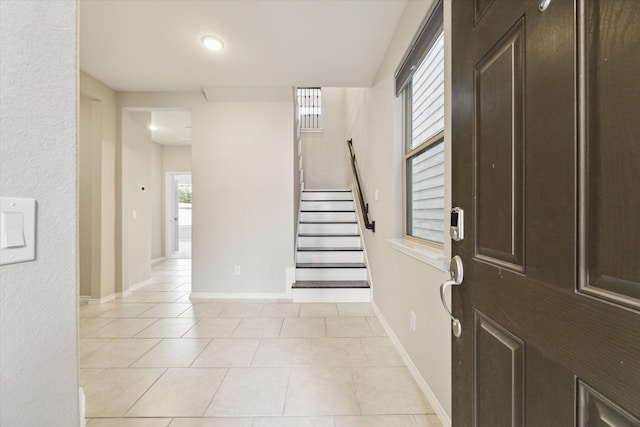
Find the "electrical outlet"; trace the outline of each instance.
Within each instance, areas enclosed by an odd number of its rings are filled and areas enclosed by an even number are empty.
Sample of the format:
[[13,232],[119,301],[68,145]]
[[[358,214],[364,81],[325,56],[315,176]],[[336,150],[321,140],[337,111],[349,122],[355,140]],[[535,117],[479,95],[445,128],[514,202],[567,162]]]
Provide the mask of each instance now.
[[235,265],[234,268],[234,274],[237,275],[241,275],[241,266],[239,265]]
[[414,331],[415,333],[416,327],[416,315],[414,311],[411,311],[410,314],[410,326],[413,332]]

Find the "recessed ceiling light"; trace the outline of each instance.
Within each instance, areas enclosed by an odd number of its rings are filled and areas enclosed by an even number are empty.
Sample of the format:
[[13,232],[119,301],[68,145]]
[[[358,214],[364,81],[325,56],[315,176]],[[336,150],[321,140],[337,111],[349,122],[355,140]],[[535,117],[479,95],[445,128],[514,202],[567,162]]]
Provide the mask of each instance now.
[[158,130],[158,127],[152,124],[149,125],[149,130],[154,131]]
[[224,45],[223,41],[219,38],[211,35],[206,35],[201,38],[201,40],[202,44],[208,49],[214,51],[219,51],[223,49]]

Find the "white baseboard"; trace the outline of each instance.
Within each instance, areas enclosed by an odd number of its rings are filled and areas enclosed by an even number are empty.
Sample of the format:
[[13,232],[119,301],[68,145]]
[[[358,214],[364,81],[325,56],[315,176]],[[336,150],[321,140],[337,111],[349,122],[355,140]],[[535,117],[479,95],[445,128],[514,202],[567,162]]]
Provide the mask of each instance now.
[[167,258],[165,257],[160,257],[151,260],[151,266],[154,266],[159,264],[167,260]]
[[132,291],[138,290],[146,287],[152,284],[153,284],[153,279],[150,278],[148,279],[140,282],[130,286],[128,289],[122,292],[117,292],[116,295],[119,298],[125,298],[130,295]]
[[418,385],[425,395],[444,427],[451,427],[451,419],[450,417],[436,396],[422,376],[406,351],[375,303],[376,302],[372,302],[372,305],[374,312],[391,340],[394,346],[400,354],[411,374]]
[[117,294],[116,293],[100,298],[91,298],[89,297],[87,301],[88,304],[103,304],[111,301],[115,299],[116,299]]
[[190,299],[269,299],[273,300],[282,299],[290,299],[290,295],[286,293],[214,293],[206,293],[190,292]]
[[83,387],[79,387],[79,399],[80,421],[80,426],[82,427],[86,427],[86,399],[85,394],[83,390]]
[[149,279],[142,281],[133,285],[129,287],[128,291],[133,291],[138,290],[145,287],[150,285],[153,284],[153,279],[149,278]]
[[80,303],[90,303],[88,302],[92,299],[91,298],[90,296],[79,296],[79,299]]

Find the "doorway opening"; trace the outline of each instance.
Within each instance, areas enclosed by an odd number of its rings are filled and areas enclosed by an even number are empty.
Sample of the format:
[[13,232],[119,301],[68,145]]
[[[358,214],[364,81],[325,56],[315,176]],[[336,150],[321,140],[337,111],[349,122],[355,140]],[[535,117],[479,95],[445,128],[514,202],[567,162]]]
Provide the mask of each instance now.
[[167,175],[167,193],[166,197],[167,203],[167,213],[166,217],[168,220],[166,224],[167,246],[167,252],[168,258],[175,259],[191,259],[192,213],[192,191],[191,174],[182,172],[169,172]]

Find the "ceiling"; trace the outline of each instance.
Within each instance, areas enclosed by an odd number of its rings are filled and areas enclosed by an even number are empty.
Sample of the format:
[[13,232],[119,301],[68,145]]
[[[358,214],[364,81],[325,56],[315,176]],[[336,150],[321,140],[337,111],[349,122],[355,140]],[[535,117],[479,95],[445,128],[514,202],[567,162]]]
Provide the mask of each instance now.
[[[208,86],[293,86],[368,87],[372,85],[407,0],[126,0],[80,0],[80,68],[117,91],[199,91]],[[213,53],[203,48],[199,40],[206,34],[212,34],[224,39],[225,47],[221,52]]]

